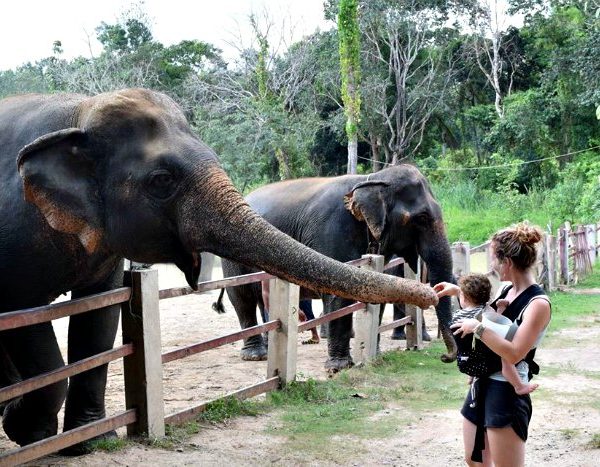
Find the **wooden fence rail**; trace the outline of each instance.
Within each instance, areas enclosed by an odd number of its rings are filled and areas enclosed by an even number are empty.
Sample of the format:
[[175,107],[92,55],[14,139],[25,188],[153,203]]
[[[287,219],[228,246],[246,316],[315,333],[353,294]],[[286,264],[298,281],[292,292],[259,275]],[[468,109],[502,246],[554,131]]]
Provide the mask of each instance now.
[[[120,358],[124,358],[125,401],[126,411],[111,417],[91,423],[21,448],[0,453],[0,466],[18,464],[30,461],[126,425],[128,435],[165,436],[165,423],[180,423],[194,417],[209,405],[211,401],[165,416],[164,407],[162,368],[164,364],[264,332],[269,332],[269,345],[266,380],[230,393],[225,396],[243,399],[277,389],[296,378],[297,333],[356,312],[354,358],[357,363],[363,363],[374,357],[377,350],[377,334],[406,324],[407,348],[420,348],[422,344],[421,333],[422,310],[407,305],[407,317],[379,327],[379,305],[356,303],[307,322],[298,324],[299,287],[263,272],[219,280],[199,283],[198,290],[182,287],[158,291],[158,271],[150,269],[125,271],[125,287],[96,295],[51,305],[0,314],[0,331],[35,324],[82,313],[114,304],[121,304],[123,345],[119,347],[0,389],[0,403]],[[249,283],[259,282],[270,279],[270,314],[272,321],[237,332],[180,348],[161,354],[159,300]],[[366,255],[348,263],[380,272],[404,264],[403,258],[397,258],[384,266],[383,256]],[[405,266],[404,277],[414,279],[417,274]]]

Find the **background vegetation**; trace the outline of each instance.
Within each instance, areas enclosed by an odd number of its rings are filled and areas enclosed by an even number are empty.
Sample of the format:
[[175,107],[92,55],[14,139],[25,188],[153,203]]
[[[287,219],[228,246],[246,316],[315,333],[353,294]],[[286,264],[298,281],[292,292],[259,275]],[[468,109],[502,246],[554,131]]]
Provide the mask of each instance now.
[[[505,22],[497,23],[498,1],[372,0],[359,2],[360,114],[357,128],[359,172],[373,172],[389,164],[411,161],[423,170],[443,206],[450,239],[481,243],[497,228],[524,218],[554,229],[561,221],[590,222],[600,220],[600,127],[600,6],[594,1],[512,0],[501,14]],[[255,41],[249,48],[240,46],[238,59],[226,63],[217,47],[191,38],[167,47],[156,40],[142,6],[124,13],[116,24],[100,23],[95,32],[104,49],[97,57],[64,59],[60,41],[55,41],[52,57],[0,72],[0,97],[19,93],[72,91],[90,94],[131,86],[145,86],[166,92],[182,105],[201,138],[214,148],[236,185],[244,192],[279,179],[319,175],[338,175],[346,172],[347,148],[339,59],[339,42],[335,23],[339,0],[326,0],[323,14],[332,21],[332,30],[316,32],[291,45],[285,37],[273,37],[273,21],[265,16],[249,15]]]

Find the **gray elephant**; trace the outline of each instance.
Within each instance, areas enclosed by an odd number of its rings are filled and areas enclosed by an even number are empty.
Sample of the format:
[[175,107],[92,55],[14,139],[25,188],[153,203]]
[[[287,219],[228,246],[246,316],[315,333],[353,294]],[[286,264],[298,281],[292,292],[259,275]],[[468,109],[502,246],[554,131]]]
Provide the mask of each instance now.
[[[415,271],[419,255],[425,260],[431,283],[452,280],[452,255],[446,236],[441,210],[422,174],[412,165],[401,165],[388,168],[370,175],[349,175],[327,178],[309,178],[285,181],[267,185],[249,194],[247,200],[250,206],[276,227],[307,246],[328,256],[344,262],[359,258],[370,250],[376,250],[388,260],[394,255],[404,257]],[[347,316],[330,323],[328,346],[329,356],[324,367],[333,372],[352,365],[349,346],[353,317]],[[263,307],[260,291],[256,285],[227,288],[228,295],[236,310],[242,329],[257,324],[256,306]],[[441,359],[448,362],[455,360],[456,350],[449,326],[451,315],[449,299],[442,299],[436,309],[448,352]],[[246,340],[242,352],[242,359],[255,360],[266,358],[266,350],[263,336],[256,336]],[[324,312],[328,313],[352,302],[326,293],[323,297]],[[250,272],[254,269],[229,261],[223,261],[224,276],[232,276]]]
[[[91,97],[80,95],[27,95],[0,100],[0,313],[43,305],[69,290],[75,298],[112,289],[122,284],[122,257],[144,263],[173,262],[183,271],[190,286],[196,289],[200,266],[200,252],[206,251],[259,268],[311,289],[376,302],[408,300],[428,304],[438,301],[430,289],[343,265],[312,251],[275,229],[252,211],[224,173],[214,153],[196,137],[178,106],[168,96],[148,90],[130,89]],[[105,416],[104,396],[107,372],[106,365],[69,379],[40,389],[8,403],[3,411],[3,428],[10,438],[23,446],[57,433],[57,414],[66,397],[64,429],[69,430]],[[0,345],[20,379],[60,368],[64,363],[50,322],[0,333]],[[120,307],[113,306],[69,318],[68,361],[74,362],[113,347]],[[4,364],[0,381],[10,380]]]

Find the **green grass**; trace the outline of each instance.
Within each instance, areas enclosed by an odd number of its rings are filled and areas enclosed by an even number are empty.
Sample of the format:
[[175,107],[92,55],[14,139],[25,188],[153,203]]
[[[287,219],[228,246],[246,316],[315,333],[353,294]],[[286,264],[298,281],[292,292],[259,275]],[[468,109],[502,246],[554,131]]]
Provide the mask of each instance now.
[[559,430],[564,439],[569,440],[573,439],[574,438],[580,433],[580,429],[573,429],[567,428]]
[[589,443],[588,444],[590,448],[595,449],[600,449],[600,433],[595,433],[597,434],[593,434],[591,439]]
[[124,448],[129,444],[128,440],[119,438],[109,438],[96,440],[90,442],[90,447],[92,451],[116,452]]
[[550,293],[550,297],[552,304],[552,318],[549,327],[549,332],[554,332],[568,327],[579,326],[585,327],[594,325],[595,318],[600,318],[600,298],[595,295],[579,295],[560,292]]
[[576,288],[582,289],[587,288],[600,288],[600,261],[594,265],[593,272],[589,275],[579,281]]

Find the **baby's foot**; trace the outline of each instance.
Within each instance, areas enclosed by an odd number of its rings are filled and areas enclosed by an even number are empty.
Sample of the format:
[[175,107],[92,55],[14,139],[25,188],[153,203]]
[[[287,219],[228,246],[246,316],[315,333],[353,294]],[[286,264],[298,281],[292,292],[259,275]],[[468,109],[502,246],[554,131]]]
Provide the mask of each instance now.
[[529,394],[536,390],[537,389],[539,385],[534,383],[526,383],[528,384],[523,384],[518,387],[515,388],[515,390],[516,394],[520,395],[524,395]]

